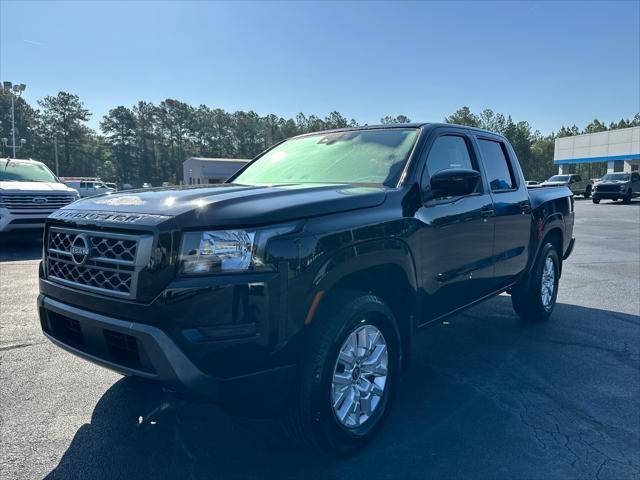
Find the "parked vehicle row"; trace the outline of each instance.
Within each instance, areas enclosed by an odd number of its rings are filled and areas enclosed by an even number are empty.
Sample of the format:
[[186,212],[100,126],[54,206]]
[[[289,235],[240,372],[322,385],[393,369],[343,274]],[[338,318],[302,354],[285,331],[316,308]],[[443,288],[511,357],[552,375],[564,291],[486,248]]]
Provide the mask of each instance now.
[[361,446],[375,434],[391,406],[400,375],[409,366],[414,335],[424,328],[498,293],[510,291],[515,312],[529,320],[546,320],[554,309],[563,262],[573,251],[573,196],[567,187],[528,189],[513,149],[505,137],[475,128],[442,124],[408,124],[354,128],[301,135],[278,144],[245,166],[225,184],[151,189],[89,197],[60,210],[47,220],[45,235],[47,248],[40,269],[39,313],[43,332],[53,343],[83,358],[119,372],[159,381],[185,394],[215,401],[231,412],[250,416],[279,415],[292,440],[308,448],[346,452]]

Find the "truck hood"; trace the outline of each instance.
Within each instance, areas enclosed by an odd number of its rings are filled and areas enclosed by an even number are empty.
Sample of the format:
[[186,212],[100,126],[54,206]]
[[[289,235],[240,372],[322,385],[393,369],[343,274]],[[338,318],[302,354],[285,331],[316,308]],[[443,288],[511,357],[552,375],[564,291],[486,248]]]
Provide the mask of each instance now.
[[623,185],[628,184],[631,182],[628,180],[602,180],[597,182],[597,185]]
[[545,186],[567,186],[568,184],[568,182],[555,181],[551,182],[546,181],[541,183],[540,184],[540,185]]
[[377,206],[385,200],[387,188],[381,187],[362,187],[347,185],[292,184],[272,186],[251,186],[235,184],[223,184],[212,186],[144,189],[90,197],[76,202],[61,210],[85,211],[124,214],[162,215],[174,218],[182,228],[203,228],[215,226],[248,226],[274,223]]
[[10,181],[0,181],[0,193],[18,193],[25,192],[23,193],[44,192],[48,193],[53,192],[59,192],[64,193],[75,192],[77,191],[62,183],[54,182],[32,182]]

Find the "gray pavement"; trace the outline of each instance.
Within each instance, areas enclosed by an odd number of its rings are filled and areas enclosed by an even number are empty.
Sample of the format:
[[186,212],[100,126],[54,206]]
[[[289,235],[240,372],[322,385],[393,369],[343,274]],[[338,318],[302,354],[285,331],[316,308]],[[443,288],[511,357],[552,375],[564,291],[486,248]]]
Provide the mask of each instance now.
[[210,405],[188,403],[163,393],[156,385],[120,376],[81,360],[51,345],[40,332],[35,306],[38,262],[43,247],[37,237],[20,236],[0,241],[0,479],[257,478],[381,478],[542,479],[559,478],[640,479],[640,202],[627,205],[576,201],[576,251],[565,265],[556,312],[547,323],[522,323],[512,311],[508,295],[499,296],[423,333],[411,371],[402,379],[396,403],[384,429],[368,449],[348,458],[317,457],[294,449],[272,434],[272,422],[251,422],[231,418]]

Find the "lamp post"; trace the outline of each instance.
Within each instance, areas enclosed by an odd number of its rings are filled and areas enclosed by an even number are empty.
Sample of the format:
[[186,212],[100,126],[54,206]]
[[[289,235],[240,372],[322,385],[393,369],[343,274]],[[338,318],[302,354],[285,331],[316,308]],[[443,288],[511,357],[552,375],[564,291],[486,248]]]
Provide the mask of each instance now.
[[[12,137],[12,144],[13,158],[16,158],[16,149],[19,148],[16,144],[15,135],[15,96],[19,97],[26,88],[26,84],[20,84],[12,85],[12,82],[8,81],[3,81],[3,91],[9,94],[11,98],[11,108],[12,130],[11,129]],[[21,147],[25,142],[23,138],[21,141]]]

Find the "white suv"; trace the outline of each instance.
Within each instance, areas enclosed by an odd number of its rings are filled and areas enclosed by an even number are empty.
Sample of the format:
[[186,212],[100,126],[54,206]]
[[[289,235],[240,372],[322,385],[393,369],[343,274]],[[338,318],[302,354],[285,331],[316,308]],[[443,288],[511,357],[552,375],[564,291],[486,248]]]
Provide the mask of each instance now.
[[80,198],[78,192],[63,183],[41,162],[31,160],[11,159],[0,159],[0,233],[17,230],[42,228],[45,220],[52,212]]
[[98,179],[63,179],[66,185],[78,191],[82,198],[88,197],[105,193],[112,193],[116,192],[116,189],[110,187],[100,180]]

